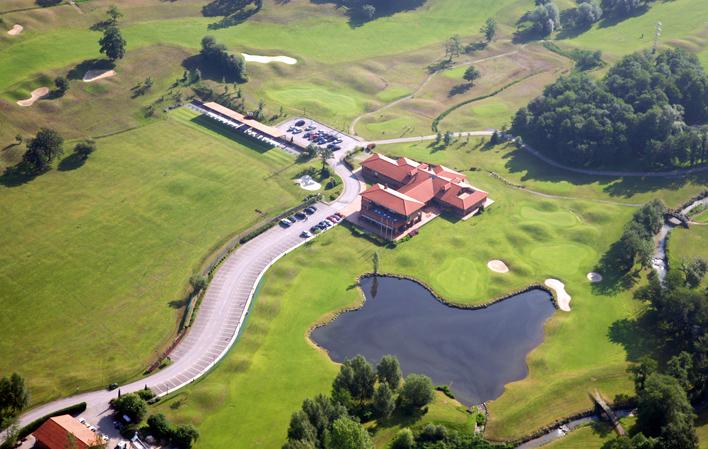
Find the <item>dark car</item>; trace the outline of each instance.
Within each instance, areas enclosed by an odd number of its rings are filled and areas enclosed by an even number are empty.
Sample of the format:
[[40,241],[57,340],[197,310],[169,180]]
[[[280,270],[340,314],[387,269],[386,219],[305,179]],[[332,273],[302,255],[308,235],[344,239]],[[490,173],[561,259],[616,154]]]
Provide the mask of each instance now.
[[295,218],[299,220],[303,220],[307,219],[307,218],[306,214],[302,213],[303,212],[299,212],[295,214]]
[[116,382],[109,384],[107,388],[110,391],[114,390],[119,387],[118,383],[114,383]]
[[314,213],[315,211],[316,210],[311,207],[308,207],[304,209],[304,212],[309,215],[315,214]]
[[279,221],[280,226],[287,228],[292,224],[288,221],[289,220],[283,219]]
[[299,120],[295,123],[295,127],[296,126],[300,127],[305,125],[305,120]]
[[312,205],[308,207],[314,211],[318,210],[316,209],[318,208],[314,205]]

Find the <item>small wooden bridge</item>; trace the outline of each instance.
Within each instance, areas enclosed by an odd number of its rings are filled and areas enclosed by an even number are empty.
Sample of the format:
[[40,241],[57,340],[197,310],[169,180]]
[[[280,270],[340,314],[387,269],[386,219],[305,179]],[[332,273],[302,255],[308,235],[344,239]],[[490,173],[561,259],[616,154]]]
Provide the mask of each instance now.
[[616,415],[613,411],[607,404],[606,400],[602,396],[598,390],[596,389],[589,395],[595,404],[596,411],[599,416],[606,416],[611,423],[616,433],[620,436],[625,436],[626,432],[622,426],[619,420]]

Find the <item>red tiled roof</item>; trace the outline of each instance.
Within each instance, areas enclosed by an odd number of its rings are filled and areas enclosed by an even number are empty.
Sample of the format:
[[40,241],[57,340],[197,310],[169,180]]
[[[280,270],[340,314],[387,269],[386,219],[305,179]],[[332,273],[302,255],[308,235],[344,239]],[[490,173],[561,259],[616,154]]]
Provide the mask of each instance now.
[[33,434],[37,440],[39,442],[50,449],[69,449],[69,434],[74,435],[76,449],[85,449],[95,444],[97,440],[98,436],[75,418],[69,415],[63,415],[50,418],[37,429]]
[[425,203],[416,199],[380,184],[376,184],[360,194],[362,197],[370,200],[377,204],[397,213],[405,216],[409,216],[418,210],[424,207]]
[[389,178],[402,183],[406,181],[406,179],[414,174],[419,164],[416,162],[406,158],[399,158],[398,161],[376,153],[374,154],[362,162],[362,166]]
[[[465,176],[461,173],[441,165],[430,165],[414,161],[403,157],[395,160],[379,154],[375,153],[362,162],[362,166],[374,171],[388,178],[404,184],[398,191],[378,185],[364,192],[362,196],[368,192],[367,197],[385,207],[407,216],[413,212],[402,212],[407,208],[401,207],[397,210],[391,206],[402,201],[411,200],[424,204],[434,199],[460,210],[465,210],[487,199],[487,193],[467,184]],[[406,198],[396,197],[397,192]]]

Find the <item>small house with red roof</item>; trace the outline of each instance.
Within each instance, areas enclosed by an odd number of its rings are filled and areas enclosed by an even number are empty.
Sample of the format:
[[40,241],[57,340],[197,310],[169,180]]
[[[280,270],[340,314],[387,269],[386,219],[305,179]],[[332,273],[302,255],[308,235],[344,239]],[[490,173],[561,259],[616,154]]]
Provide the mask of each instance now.
[[420,163],[404,157],[394,159],[375,153],[362,162],[362,176],[372,186],[361,193],[362,204],[359,217],[380,229],[386,237],[397,236],[421,222],[424,207],[433,206],[456,217],[462,218],[472,215],[486,206],[489,200],[487,192],[470,185],[464,175],[445,166]]
[[32,434],[36,440],[36,446],[45,449],[85,449],[97,446],[101,442],[99,435],[91,430],[75,418],[68,414],[49,418]]

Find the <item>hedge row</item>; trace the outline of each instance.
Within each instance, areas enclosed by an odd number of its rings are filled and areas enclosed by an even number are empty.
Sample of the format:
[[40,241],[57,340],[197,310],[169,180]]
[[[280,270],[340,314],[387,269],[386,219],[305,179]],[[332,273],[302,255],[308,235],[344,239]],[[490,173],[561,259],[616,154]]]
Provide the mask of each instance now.
[[[85,402],[79,403],[53,412],[33,421],[20,429],[18,433],[17,439],[20,440],[25,438],[35,431],[48,419],[52,417],[68,414],[72,415],[81,413],[81,412],[85,411],[87,406]],[[0,445],[0,449],[10,449],[14,446],[9,441],[5,441]]]

